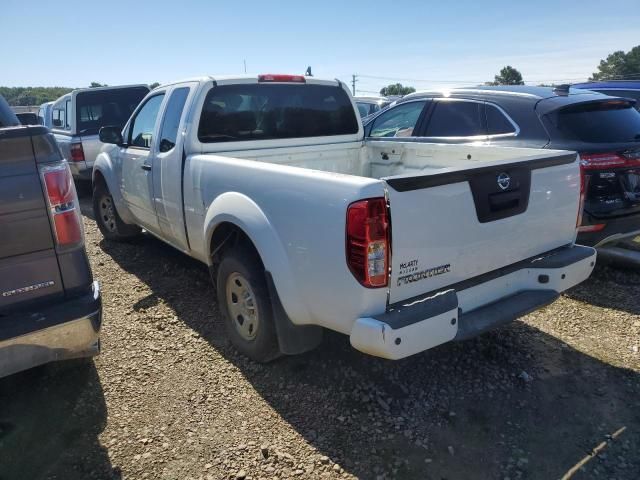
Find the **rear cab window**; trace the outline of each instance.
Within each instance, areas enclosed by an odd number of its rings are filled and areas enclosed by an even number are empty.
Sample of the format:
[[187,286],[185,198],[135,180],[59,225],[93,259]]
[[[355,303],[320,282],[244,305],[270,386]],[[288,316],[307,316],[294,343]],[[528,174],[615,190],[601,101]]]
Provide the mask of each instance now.
[[87,91],[78,93],[76,99],[76,132],[81,135],[93,135],[98,133],[103,126],[116,126],[122,128],[132,113],[149,91],[144,87],[132,87],[122,89]]
[[355,134],[359,129],[355,111],[348,95],[341,86],[308,84],[273,84],[257,83],[214,86],[206,96],[198,128],[198,137],[201,142],[208,143],[332,136]]
[[640,141],[640,113],[634,108],[632,103],[624,100],[612,100],[608,101],[587,102],[570,105],[550,113],[544,117],[564,136],[587,143],[616,143]]

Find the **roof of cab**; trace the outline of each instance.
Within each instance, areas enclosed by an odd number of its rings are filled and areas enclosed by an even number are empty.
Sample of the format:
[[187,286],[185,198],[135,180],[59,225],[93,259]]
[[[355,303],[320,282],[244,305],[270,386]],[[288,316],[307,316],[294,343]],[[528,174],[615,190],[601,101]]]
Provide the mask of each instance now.
[[[165,83],[155,88],[161,88],[173,85],[194,82],[207,82],[211,81],[224,84],[241,83],[249,83],[258,82],[260,74],[242,74],[238,75],[210,75],[187,78]],[[305,83],[312,84],[337,85],[343,84],[344,83],[337,79],[324,79],[316,77],[297,74],[291,74],[297,76],[305,77]]]

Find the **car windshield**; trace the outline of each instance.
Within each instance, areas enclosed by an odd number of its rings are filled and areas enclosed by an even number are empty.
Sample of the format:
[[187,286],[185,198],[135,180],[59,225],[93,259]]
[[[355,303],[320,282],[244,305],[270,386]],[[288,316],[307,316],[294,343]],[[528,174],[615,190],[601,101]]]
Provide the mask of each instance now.
[[640,114],[630,102],[618,100],[614,101],[590,102],[568,106],[548,115],[550,121],[563,133],[571,137],[587,143],[610,143],[640,141]]
[[89,91],[78,93],[76,101],[76,129],[78,133],[87,135],[96,134],[102,126],[116,126],[122,128],[132,113],[148,92],[148,88],[142,87],[127,88],[108,90]]
[[200,141],[205,143],[220,142],[329,136],[358,133],[358,123],[350,98],[344,90],[338,86],[287,84],[268,84],[260,83],[231,85],[212,87],[205,100],[198,131]]

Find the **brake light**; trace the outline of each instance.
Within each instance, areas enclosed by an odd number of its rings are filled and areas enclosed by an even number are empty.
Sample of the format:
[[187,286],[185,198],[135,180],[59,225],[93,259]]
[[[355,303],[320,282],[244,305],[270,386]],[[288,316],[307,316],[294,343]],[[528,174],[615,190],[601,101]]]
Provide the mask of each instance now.
[[580,189],[578,210],[577,214],[576,223],[576,227],[579,231],[579,228],[582,223],[586,193],[588,188],[588,184],[590,180],[590,175],[586,175],[583,167],[581,165],[580,170]]
[[603,230],[606,226],[606,224],[596,224],[592,225],[581,226],[578,228],[578,232],[582,233],[591,232],[597,232]]
[[634,167],[640,167],[640,159],[636,152],[630,153],[621,153],[623,154],[612,152],[614,153],[597,153],[593,154],[585,153],[580,153],[581,164],[581,168],[585,170],[589,170],[607,168]]
[[71,157],[71,161],[76,162],[86,161],[85,160],[85,158],[83,149],[81,141],[76,143],[71,143],[70,148]]
[[363,285],[370,288],[385,287],[388,283],[389,260],[390,254],[389,247],[390,229],[389,214],[385,198],[373,198],[353,203],[348,207],[346,225],[346,255],[347,263],[354,277]]
[[83,243],[83,235],[76,191],[72,176],[66,162],[42,167],[40,171],[45,190],[53,231],[57,246],[62,247],[76,246]]
[[300,75],[276,74],[264,74],[258,76],[258,82],[274,82],[297,83],[306,83],[306,80],[304,76]]

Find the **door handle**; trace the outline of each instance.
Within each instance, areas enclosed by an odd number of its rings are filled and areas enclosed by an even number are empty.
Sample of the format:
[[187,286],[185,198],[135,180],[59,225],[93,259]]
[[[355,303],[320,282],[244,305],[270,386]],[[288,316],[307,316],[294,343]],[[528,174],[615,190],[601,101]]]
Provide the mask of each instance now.
[[151,171],[152,167],[152,166],[147,164],[143,164],[142,163],[141,168],[146,171]]

